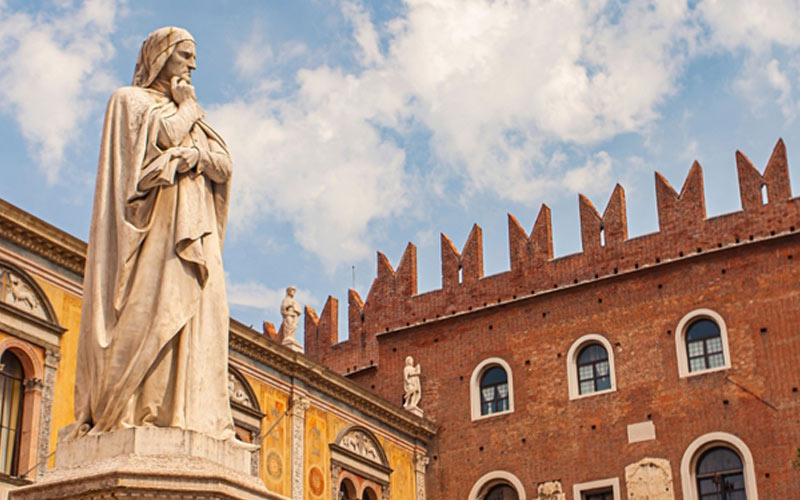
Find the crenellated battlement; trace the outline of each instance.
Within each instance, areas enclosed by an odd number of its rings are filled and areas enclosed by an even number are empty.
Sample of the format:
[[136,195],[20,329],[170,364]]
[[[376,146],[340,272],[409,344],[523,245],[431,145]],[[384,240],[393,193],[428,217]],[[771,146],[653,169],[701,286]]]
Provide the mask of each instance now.
[[396,270],[382,252],[377,253],[377,273],[365,301],[352,289],[348,295],[348,340],[338,343],[338,300],[330,296],[319,316],[310,307],[306,308],[305,331],[305,353],[341,373],[351,373],[378,365],[377,337],[409,327],[570,286],[575,286],[613,275],[641,271],[647,268],[732,246],[749,244],[761,239],[793,233],[800,225],[800,198],[792,198],[784,143],[779,139],[762,174],[743,153],[737,151],[736,158],[742,210],[706,219],[702,168],[698,162],[693,163],[679,194],[659,172],[654,173],[659,231],[629,239],[624,189],[618,184],[601,214],[586,196],[579,194],[579,206],[582,252],[554,259],[550,208],[543,204],[529,235],[513,215],[508,215],[510,271],[484,277],[482,229],[474,225],[462,250],[458,250],[447,235],[441,234],[442,288],[419,294],[417,288],[417,248],[409,242]]

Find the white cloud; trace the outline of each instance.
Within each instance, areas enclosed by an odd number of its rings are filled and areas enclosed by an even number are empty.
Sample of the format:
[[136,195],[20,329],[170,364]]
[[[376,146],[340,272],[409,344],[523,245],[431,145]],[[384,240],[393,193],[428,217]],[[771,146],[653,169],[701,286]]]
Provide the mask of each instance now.
[[[471,0],[406,0],[404,15],[377,29],[360,2],[349,0],[342,3],[342,14],[351,22],[359,67],[353,71],[323,66],[297,72],[297,91],[279,100],[262,91],[209,109],[210,119],[228,141],[236,161],[232,218],[235,227],[252,218],[273,214],[293,223],[295,239],[330,268],[371,254],[370,225],[380,218],[396,215],[426,195],[417,188],[424,185],[429,193],[444,192],[446,178],[461,177],[467,193],[486,190],[502,198],[536,204],[547,191],[594,190],[602,176],[610,176],[612,164],[606,152],[587,158],[585,165],[569,170],[554,168],[542,150],[555,144],[592,145],[624,132],[639,132],[658,117],[658,106],[676,90],[676,81],[689,56],[695,34],[687,6],[669,1],[617,3],[592,0],[538,2]],[[401,139],[420,132],[429,133],[437,168],[416,179]],[[387,46],[382,52],[380,33]]]
[[[280,317],[280,306],[281,302],[285,296],[285,288],[272,289],[261,283],[253,281],[241,282],[233,282],[228,279],[226,285],[226,289],[228,302],[232,305],[256,309],[261,311],[268,317]],[[308,290],[298,289],[297,288],[295,298],[302,306],[320,303]],[[276,329],[280,324],[278,322]]]
[[585,164],[579,167],[569,169],[565,171],[562,182],[569,191],[582,193],[590,197],[607,193],[616,182],[611,176],[612,166],[612,161],[610,155],[604,151],[600,151],[587,160]]
[[34,152],[49,182],[57,180],[65,148],[73,141],[90,113],[99,103],[98,94],[108,94],[115,86],[115,79],[101,66],[115,54],[110,41],[118,6],[116,2],[109,0],[87,0],[77,8],[65,4],[57,13],[33,15],[0,9],[0,111],[16,120],[24,137]]

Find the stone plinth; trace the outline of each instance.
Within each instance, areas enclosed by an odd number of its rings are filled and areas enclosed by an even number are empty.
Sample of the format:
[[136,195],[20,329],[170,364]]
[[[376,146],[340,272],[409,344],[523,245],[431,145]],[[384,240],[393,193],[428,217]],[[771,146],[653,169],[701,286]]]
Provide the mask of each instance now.
[[170,500],[197,499],[254,500],[275,499],[286,500],[282,496],[268,492],[259,478],[250,474],[253,446],[231,441],[221,441],[191,431],[163,428],[134,428],[71,440],[60,440],[57,446],[55,468],[47,472],[40,482],[11,492],[10,500],[86,500],[141,498]]

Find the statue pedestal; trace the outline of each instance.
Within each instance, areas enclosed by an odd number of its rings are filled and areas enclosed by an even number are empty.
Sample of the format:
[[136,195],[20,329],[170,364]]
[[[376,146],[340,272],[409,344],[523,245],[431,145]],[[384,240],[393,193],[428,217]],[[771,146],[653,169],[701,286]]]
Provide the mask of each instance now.
[[287,337],[282,340],[281,345],[288,347],[294,351],[302,353],[303,351],[303,347],[295,338],[291,337]]
[[9,498],[13,500],[53,500],[114,498],[119,499],[182,499],[186,498],[240,500],[286,499],[279,495],[268,492],[261,480],[251,472],[252,445],[228,441],[221,441],[196,432],[169,428],[133,428],[70,440],[59,440],[56,452],[56,465],[38,483],[12,491]]

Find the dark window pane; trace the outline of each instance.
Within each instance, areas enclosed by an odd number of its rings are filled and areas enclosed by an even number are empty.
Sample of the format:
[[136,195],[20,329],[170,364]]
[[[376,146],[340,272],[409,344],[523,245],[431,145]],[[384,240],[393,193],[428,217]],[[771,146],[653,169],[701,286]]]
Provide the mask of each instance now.
[[697,475],[703,475],[709,473],[742,471],[742,463],[740,457],[730,448],[719,446],[706,451],[699,460],[696,471]]
[[716,323],[714,321],[707,319],[701,319],[694,322],[689,326],[686,337],[687,340],[698,340],[721,335],[720,330]]
[[505,370],[499,366],[495,366],[486,371],[482,378],[480,383],[481,387],[489,385],[495,385],[500,383],[507,382],[507,376]]
[[6,350],[0,358],[0,364],[2,364],[2,373],[11,377],[22,380],[23,378],[23,368],[18,358],[10,351]]
[[604,347],[598,344],[592,344],[592,345],[585,347],[580,353],[578,357],[578,364],[581,365],[594,362],[608,359],[608,355]]
[[597,391],[606,390],[611,388],[610,379],[607,375],[606,377],[602,377],[597,379],[596,382],[596,389]]
[[518,500],[518,495],[514,489],[507,485],[499,485],[491,488],[487,494],[483,498],[486,500]]

